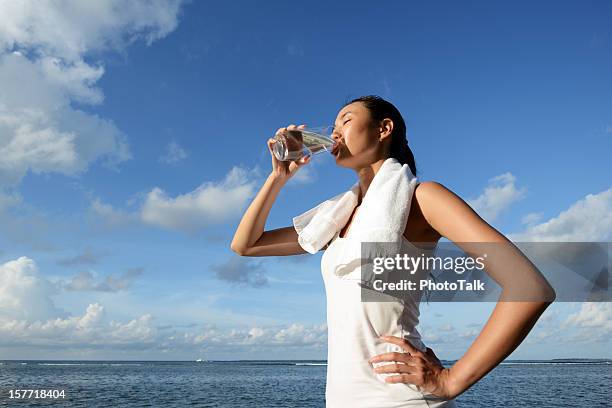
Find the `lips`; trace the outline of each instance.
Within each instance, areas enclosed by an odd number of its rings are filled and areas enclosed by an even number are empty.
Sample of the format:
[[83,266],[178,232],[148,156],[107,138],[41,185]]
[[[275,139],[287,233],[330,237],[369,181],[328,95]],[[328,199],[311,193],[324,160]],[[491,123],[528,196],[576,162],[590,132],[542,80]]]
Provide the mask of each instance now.
[[336,143],[332,149],[331,154],[335,156],[338,152],[340,148],[340,143]]

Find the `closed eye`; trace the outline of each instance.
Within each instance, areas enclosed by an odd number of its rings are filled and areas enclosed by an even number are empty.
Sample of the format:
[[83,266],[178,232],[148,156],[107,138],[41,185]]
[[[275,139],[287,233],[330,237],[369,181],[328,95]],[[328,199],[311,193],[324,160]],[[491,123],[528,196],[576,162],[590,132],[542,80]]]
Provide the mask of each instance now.
[[[333,133],[337,133],[339,128],[338,126],[333,126]],[[343,126],[351,120],[352,119],[347,119],[343,124]]]

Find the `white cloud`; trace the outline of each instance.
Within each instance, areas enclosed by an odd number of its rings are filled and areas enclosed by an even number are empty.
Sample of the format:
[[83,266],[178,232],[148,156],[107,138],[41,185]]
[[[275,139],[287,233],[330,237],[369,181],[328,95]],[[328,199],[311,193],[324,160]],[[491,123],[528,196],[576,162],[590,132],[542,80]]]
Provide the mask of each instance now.
[[69,349],[73,347],[111,346],[153,344],[156,338],[157,330],[152,324],[152,315],[146,314],[125,323],[108,321],[104,307],[97,303],[89,304],[83,316],[76,316],[38,321],[0,319],[0,345],[47,347],[64,348]]
[[309,326],[301,324],[294,323],[278,327],[255,327],[240,329],[220,330],[213,328],[208,328],[200,332],[188,333],[179,338],[175,337],[170,340],[175,340],[175,347],[182,344],[189,345],[205,345],[222,349],[227,347],[230,348],[238,346],[257,346],[261,348],[283,346],[287,347],[304,346],[324,347],[327,343],[327,324]]
[[490,222],[494,221],[500,213],[507,209],[512,203],[521,199],[525,196],[526,190],[525,188],[520,189],[515,186],[516,177],[508,172],[497,176],[489,180],[489,184],[481,195],[474,199],[465,201],[484,219]]
[[[326,345],[327,325],[288,324],[264,327],[253,325],[237,328],[218,329],[210,326],[197,329],[195,325],[181,326],[181,330],[170,327],[170,332],[153,324],[155,319],[152,314],[146,313],[123,322],[117,321],[108,316],[105,307],[97,302],[89,302],[82,314],[73,316],[57,308],[51,297],[60,294],[61,285],[54,284],[40,275],[35,262],[26,256],[0,265],[0,348],[25,350],[29,348],[39,354],[52,352],[54,356],[63,353],[71,354],[79,350],[111,350],[118,353],[130,353],[148,350],[163,350],[180,353],[188,353],[203,349],[222,353],[230,349],[234,353],[248,353],[247,346],[268,352],[278,352],[280,346],[287,350],[303,350],[309,348],[321,352]],[[104,353],[96,357],[104,357]]]
[[97,219],[102,220],[105,228],[112,227],[123,226],[138,220],[137,215],[129,213],[120,209],[116,208],[110,204],[104,203],[98,198],[92,198],[90,205],[90,210]]
[[126,138],[113,122],[78,109],[75,104],[97,105],[103,102],[103,92],[95,86],[104,73],[104,66],[87,60],[104,51],[123,51],[126,46],[139,39],[144,39],[148,44],[165,36],[177,27],[180,0],[129,1],[107,0],[84,2],[78,0],[46,1],[25,0],[17,2],[0,2],[0,81],[2,88],[0,95],[0,185],[16,186],[28,171],[39,173],[53,172],[71,176],[76,176],[86,171],[91,164],[100,159],[104,159],[104,164],[111,168],[131,157]]
[[206,182],[191,192],[174,197],[170,197],[161,189],[157,187],[148,193],[140,213],[141,219],[144,223],[169,229],[190,232],[196,231],[208,225],[223,222],[242,213],[249,200],[254,195],[255,184],[248,171],[235,166],[226,176],[224,180],[218,183]]
[[612,303],[606,302],[585,302],[582,303],[579,311],[568,316],[561,326],[564,328],[571,328],[586,329],[592,334],[601,337],[609,337],[612,333]]
[[298,170],[291,178],[287,184],[287,185],[302,184],[308,184],[314,182],[316,178],[317,173],[312,164],[313,163],[308,163],[303,167]]
[[584,198],[571,205],[568,209],[547,221],[534,225],[529,226],[525,231],[513,234],[507,234],[508,238],[516,242],[592,242],[609,240],[612,236],[612,188],[596,194],[589,194]]
[[[24,256],[0,265],[0,344],[39,345],[47,346],[98,343],[116,344],[150,340],[156,331],[151,325],[151,315],[144,315],[124,324],[113,321],[107,322],[104,318],[104,307],[97,303],[89,304],[83,316],[72,316],[57,307],[51,297],[60,293],[60,285],[51,282],[39,274],[38,267],[32,259]],[[124,278],[130,278],[139,271],[128,271]],[[117,280],[112,280],[104,283],[117,286]]]
[[61,0],[57,1],[43,0],[24,0],[17,2],[0,2],[0,48],[9,50],[17,47],[35,51],[47,55],[54,55],[70,61],[79,60],[86,52],[123,49],[131,43],[141,38],[149,44],[156,40],[164,37],[174,30],[178,23],[177,19],[181,3],[181,0],[135,0],[127,2],[120,0],[101,0],[94,2],[85,2],[77,0]]
[[0,319],[12,319],[33,321],[66,316],[65,312],[57,308],[50,297],[59,291],[53,284],[39,275],[36,263],[30,258],[23,256],[15,260],[0,264]]
[[102,221],[100,227],[105,228],[119,227],[137,223],[159,227],[191,234],[199,231],[207,226],[224,222],[243,213],[248,201],[254,194],[258,178],[257,169],[248,170],[237,167],[233,167],[226,175],[223,180],[216,182],[207,181],[191,192],[172,197],[159,187],[154,188],[148,192],[136,194],[127,204],[136,205],[141,202],[140,209],[136,211],[131,211],[116,207],[88,194],[90,201],[90,211],[94,218],[94,222]]
[[181,161],[187,157],[187,153],[179,144],[172,140],[166,147],[166,151],[164,155],[159,158],[160,162],[168,164],[172,164]]
[[524,216],[523,216],[521,220],[521,224],[530,225],[534,224],[541,220],[543,213],[530,213]]

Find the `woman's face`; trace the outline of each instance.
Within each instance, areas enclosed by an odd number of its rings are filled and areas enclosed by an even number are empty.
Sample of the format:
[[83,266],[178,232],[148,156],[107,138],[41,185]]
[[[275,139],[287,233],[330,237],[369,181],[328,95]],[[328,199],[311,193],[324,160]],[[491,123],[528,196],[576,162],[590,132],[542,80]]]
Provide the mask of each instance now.
[[336,118],[334,131],[332,138],[338,142],[338,146],[333,151],[336,163],[340,166],[355,169],[366,167],[380,159],[382,151],[382,144],[379,139],[381,129],[371,122],[371,118],[369,110],[360,102],[354,102],[341,109]]

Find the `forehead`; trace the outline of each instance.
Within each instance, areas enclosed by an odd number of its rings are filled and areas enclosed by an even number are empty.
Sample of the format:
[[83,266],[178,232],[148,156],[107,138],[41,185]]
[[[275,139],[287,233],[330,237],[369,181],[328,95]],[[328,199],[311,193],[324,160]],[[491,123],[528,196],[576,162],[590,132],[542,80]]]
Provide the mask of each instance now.
[[337,116],[337,118],[341,118],[346,114],[348,113],[357,114],[361,113],[365,108],[362,104],[358,102],[354,102],[342,108],[339,112]]

